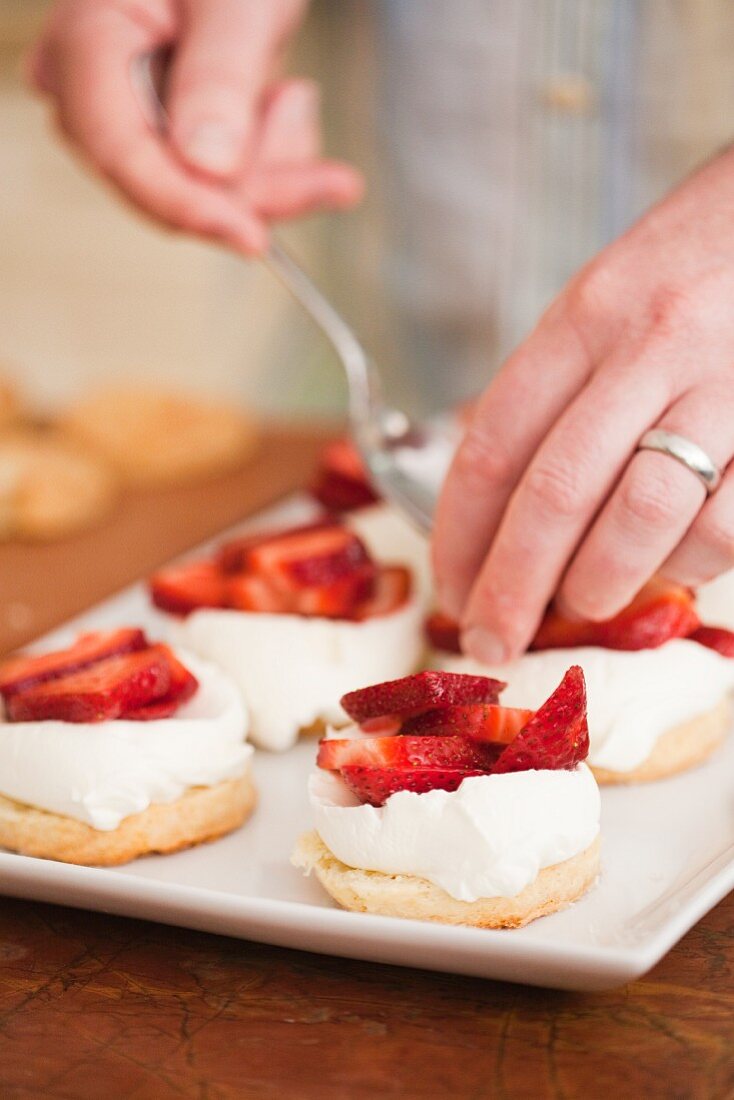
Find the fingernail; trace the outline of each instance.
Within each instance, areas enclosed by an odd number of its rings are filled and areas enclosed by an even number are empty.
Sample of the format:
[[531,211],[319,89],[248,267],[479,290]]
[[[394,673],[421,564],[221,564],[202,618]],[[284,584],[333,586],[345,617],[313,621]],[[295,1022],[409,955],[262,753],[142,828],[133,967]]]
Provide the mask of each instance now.
[[502,641],[494,634],[482,627],[472,627],[461,634],[461,646],[463,651],[482,663],[488,665],[503,664],[508,658],[508,653]]
[[183,144],[187,159],[198,168],[215,173],[226,173],[234,171],[240,159],[239,134],[224,124],[217,122],[207,122],[199,125]]

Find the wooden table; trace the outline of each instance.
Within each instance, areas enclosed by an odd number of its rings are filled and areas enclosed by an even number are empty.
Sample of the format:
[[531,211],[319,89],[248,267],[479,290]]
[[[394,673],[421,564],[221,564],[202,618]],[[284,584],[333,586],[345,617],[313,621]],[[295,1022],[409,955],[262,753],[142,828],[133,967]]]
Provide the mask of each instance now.
[[[436,1097],[498,1100],[607,1097],[719,1100],[734,1098],[734,894],[712,911],[646,978],[612,993],[588,995],[556,992],[314,956],[147,923],[0,898],[0,1097],[133,1100],[276,1098]],[[20,642],[305,480],[320,440],[314,435],[272,432],[259,458],[246,472],[200,488],[128,500],[124,512],[98,531],[53,548],[0,550],[0,647]]]

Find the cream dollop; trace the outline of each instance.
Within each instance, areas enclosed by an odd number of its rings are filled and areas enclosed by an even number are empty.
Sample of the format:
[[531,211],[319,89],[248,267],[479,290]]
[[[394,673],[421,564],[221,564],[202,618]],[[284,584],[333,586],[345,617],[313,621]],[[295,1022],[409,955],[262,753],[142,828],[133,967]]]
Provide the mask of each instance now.
[[177,654],[199,681],[198,691],[173,717],[147,722],[120,720],[86,724],[51,720],[14,723],[0,720],[0,793],[21,803],[76,819],[102,831],[114,830],[124,818],[144,810],[151,804],[172,802],[192,786],[210,786],[245,773],[253,750],[246,742],[247,715],[238,691],[218,669],[181,650]]
[[582,764],[573,770],[531,771],[466,778],[455,792],[436,790],[421,794],[404,791],[392,795],[381,808],[361,804],[336,774],[316,770],[309,779],[309,796],[318,834],[335,856],[348,866],[392,874],[405,874],[427,879],[460,901],[474,901],[480,898],[515,896],[534,880],[541,869],[563,861],[587,849],[599,833],[600,800],[598,788],[590,770]]
[[422,608],[413,598],[399,611],[362,622],[356,622],[290,615],[204,609],[194,612],[174,627],[175,637],[189,649],[219,665],[232,678],[241,691],[251,717],[250,736],[257,746],[276,751],[288,749],[295,743],[301,730],[317,722],[343,723],[348,719],[338,703],[342,695],[356,688],[405,675],[415,670],[423,653]]
[[566,671],[573,663],[581,666],[586,677],[590,744],[588,761],[591,765],[622,772],[634,770],[648,758],[660,736],[669,730],[714,708],[734,686],[734,661],[692,641],[677,639],[655,649],[623,651],[586,647],[530,652],[508,665],[487,667],[469,658],[445,658],[440,666],[452,671],[495,675],[509,683],[500,700],[506,706],[539,707],[558,685]]

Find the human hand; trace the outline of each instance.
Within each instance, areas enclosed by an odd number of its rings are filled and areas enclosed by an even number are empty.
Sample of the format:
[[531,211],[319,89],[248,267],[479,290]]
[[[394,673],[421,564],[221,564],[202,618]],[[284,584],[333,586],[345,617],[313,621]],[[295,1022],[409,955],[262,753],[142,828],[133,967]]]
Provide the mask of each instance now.
[[601,621],[619,612],[655,572],[692,587],[734,566],[734,469],[709,500],[698,477],[668,455],[635,449],[643,433],[656,426],[697,442],[721,469],[733,459],[734,447],[734,151],[727,151],[684,183],[588,265],[568,285],[483,394],[451,468],[439,504],[434,539],[434,559],[441,609],[461,622],[463,650],[491,665],[518,656],[532,639],[547,604],[555,597],[564,614]]
[[[51,99],[61,131],[84,157],[138,207],[170,227],[224,241],[245,252],[257,253],[267,245],[267,221],[295,216],[318,208],[350,206],[361,194],[361,178],[351,167],[321,158],[318,90],[310,81],[277,79],[281,52],[300,24],[308,0],[135,0],[60,0],[30,57],[27,68],[32,84]],[[166,134],[155,131],[147,121],[130,73],[136,58],[166,46],[174,48],[165,97],[169,123]]]

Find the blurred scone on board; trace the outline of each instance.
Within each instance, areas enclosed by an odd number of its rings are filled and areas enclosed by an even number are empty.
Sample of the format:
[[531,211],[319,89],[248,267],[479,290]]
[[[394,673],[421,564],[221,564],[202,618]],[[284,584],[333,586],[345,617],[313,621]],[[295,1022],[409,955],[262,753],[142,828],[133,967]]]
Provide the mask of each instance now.
[[0,540],[15,539],[34,541],[46,541],[61,538],[92,525],[105,516],[115,499],[117,488],[116,478],[104,462],[53,430],[18,428],[0,434]]
[[60,417],[60,427],[112,465],[125,484],[138,487],[154,487],[180,484],[212,477],[238,467],[254,452],[257,442],[257,432],[254,417],[241,408],[195,395],[133,385],[107,388],[81,398]]

